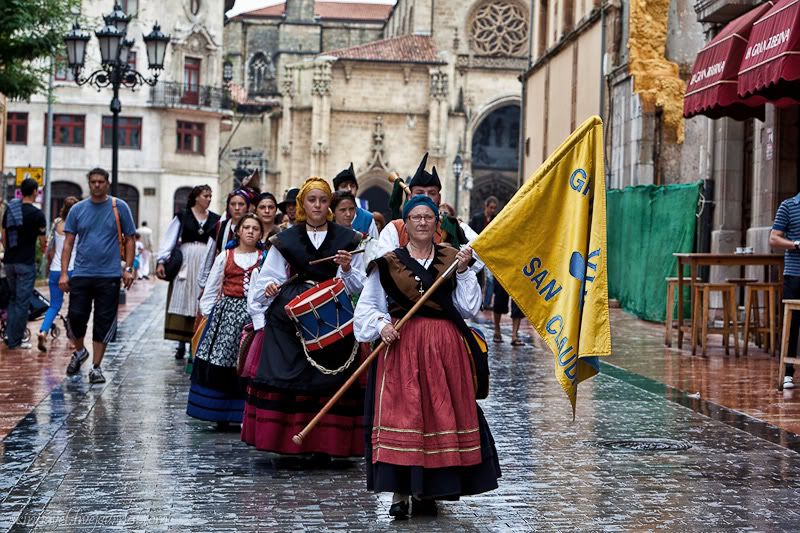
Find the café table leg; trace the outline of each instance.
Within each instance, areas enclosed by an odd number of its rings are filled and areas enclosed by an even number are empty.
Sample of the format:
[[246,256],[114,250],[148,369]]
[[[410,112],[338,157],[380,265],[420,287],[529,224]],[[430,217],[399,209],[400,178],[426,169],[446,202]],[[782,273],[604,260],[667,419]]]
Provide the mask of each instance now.
[[678,270],[678,283],[677,287],[678,293],[677,315],[678,333],[678,349],[682,349],[683,335],[683,264],[682,260],[679,256],[677,260]]

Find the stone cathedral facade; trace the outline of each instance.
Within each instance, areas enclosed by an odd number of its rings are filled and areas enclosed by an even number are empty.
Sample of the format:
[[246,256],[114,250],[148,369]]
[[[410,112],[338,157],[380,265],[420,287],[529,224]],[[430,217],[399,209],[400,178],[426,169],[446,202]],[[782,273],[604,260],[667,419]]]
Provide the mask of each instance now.
[[[519,78],[527,63],[530,16],[526,2],[514,0],[398,0],[395,6],[290,0],[282,4],[234,16],[225,26],[225,68],[238,103],[230,131],[223,135],[220,164],[223,187],[231,186],[238,169],[263,168],[267,177],[264,187],[280,196],[285,189],[315,174],[329,179],[352,162],[359,177],[361,196],[369,199],[372,210],[385,210],[391,186],[386,178],[392,170],[403,176],[412,173],[426,150],[443,180],[443,200],[456,206],[462,219],[481,209],[482,200],[493,194],[504,204],[518,187],[521,86]],[[463,158],[465,168],[457,180],[451,166],[457,154]]]

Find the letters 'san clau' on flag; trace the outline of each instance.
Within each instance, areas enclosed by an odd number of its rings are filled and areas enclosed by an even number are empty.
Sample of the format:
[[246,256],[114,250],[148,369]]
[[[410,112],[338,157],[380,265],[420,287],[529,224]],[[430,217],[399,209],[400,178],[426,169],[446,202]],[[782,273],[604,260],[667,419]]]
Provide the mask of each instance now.
[[519,306],[554,353],[556,376],[570,399],[574,415],[578,383],[599,373],[598,357],[611,355],[611,343],[608,304],[606,260],[606,195],[604,179],[602,120],[593,116],[581,125],[547,160],[521,188],[502,211],[472,243],[472,247]]

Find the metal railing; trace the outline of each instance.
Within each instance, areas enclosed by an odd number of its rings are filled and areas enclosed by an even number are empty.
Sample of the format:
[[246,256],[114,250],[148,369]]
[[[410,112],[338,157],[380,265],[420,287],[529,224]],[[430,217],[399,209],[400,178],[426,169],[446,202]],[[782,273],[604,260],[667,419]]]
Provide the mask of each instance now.
[[232,109],[233,103],[228,90],[219,87],[185,84],[174,82],[165,82],[161,81],[151,89],[151,102],[154,106],[178,108],[193,108],[222,109],[227,110]]

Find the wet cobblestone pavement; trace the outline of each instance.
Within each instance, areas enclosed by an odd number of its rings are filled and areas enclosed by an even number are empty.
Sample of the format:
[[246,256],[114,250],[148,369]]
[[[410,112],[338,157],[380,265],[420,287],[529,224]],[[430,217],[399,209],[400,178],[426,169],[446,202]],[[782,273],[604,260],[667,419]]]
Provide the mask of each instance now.
[[[270,456],[241,444],[238,433],[221,433],[184,415],[189,379],[172,357],[173,343],[161,340],[164,287],[160,287],[123,322],[120,341],[110,348],[105,385],[88,387],[85,376],[65,379],[2,441],[0,464],[0,528],[15,531],[289,531],[294,530],[405,531],[667,530],[671,531],[800,530],[800,512],[795,505],[800,489],[800,454],[693,411],[637,385],[635,377],[620,369],[596,377],[579,390],[577,419],[572,422],[570,406],[553,375],[552,356],[540,347],[512,347],[507,343],[492,346],[492,393],[482,404],[495,437],[503,471],[498,491],[441,505],[439,518],[393,523],[388,517],[389,496],[366,492],[363,466],[359,461],[335,463],[334,469],[306,471],[274,470]],[[672,439],[691,446],[683,451],[630,451],[603,443],[636,438]]]

